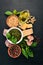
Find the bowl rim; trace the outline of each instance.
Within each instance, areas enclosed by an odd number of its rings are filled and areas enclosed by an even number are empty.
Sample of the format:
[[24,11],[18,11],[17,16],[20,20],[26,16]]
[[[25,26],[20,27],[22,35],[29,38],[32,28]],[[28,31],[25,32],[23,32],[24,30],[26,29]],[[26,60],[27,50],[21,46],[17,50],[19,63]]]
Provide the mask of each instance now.
[[[21,33],[21,37],[20,40],[15,44],[19,44],[22,40],[23,38],[23,34],[22,30],[16,27],[11,27],[13,28],[9,28],[6,34],[10,31],[10,30],[15,29],[19,30]],[[8,39],[7,39],[9,43],[14,44],[13,42]]]

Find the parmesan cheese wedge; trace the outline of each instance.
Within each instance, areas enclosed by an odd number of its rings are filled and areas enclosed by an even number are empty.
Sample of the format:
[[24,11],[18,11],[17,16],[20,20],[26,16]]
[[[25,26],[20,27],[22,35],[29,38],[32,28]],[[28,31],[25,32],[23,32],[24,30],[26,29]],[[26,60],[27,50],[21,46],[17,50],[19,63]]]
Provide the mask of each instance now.
[[23,37],[27,36],[31,34],[33,34],[33,29],[31,28],[32,29],[24,30],[23,33]]

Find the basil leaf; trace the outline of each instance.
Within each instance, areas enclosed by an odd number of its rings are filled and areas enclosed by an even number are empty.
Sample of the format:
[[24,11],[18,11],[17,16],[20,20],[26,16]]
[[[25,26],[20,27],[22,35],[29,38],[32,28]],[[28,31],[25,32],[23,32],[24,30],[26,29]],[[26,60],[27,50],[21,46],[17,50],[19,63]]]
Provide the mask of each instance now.
[[28,54],[27,54],[25,49],[23,47],[22,49],[22,53],[28,60]]
[[10,33],[7,33],[6,36],[6,38],[10,38],[11,37]]
[[12,39],[14,39],[14,36],[12,36]]
[[31,46],[34,47],[38,46],[37,45],[37,42],[33,42]]
[[13,10],[13,14],[17,14],[17,10]]
[[33,57],[33,53],[28,46],[27,48],[26,46],[26,51],[29,57]]
[[5,14],[7,15],[11,15],[14,14],[10,11],[6,11]]
[[15,37],[13,40],[13,37],[11,41],[15,44],[16,44],[17,40]]
[[29,52],[29,47],[26,46],[26,51],[28,55]]
[[17,12],[17,15],[21,13],[19,12]]
[[29,50],[28,55],[30,57],[34,57],[33,52]]

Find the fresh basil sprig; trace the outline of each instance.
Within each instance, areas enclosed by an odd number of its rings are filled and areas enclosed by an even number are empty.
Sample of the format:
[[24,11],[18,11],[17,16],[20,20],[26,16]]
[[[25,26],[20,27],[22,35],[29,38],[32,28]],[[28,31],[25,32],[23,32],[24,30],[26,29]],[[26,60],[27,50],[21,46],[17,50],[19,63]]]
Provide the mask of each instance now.
[[16,10],[11,11],[13,12],[9,11],[7,11],[6,10],[5,15],[10,15],[14,14],[15,15],[19,15],[21,13]]
[[22,50],[22,54],[28,59],[30,57],[34,57],[32,50],[30,50],[30,48],[26,43],[24,40],[24,38],[21,43],[18,45],[20,45]]

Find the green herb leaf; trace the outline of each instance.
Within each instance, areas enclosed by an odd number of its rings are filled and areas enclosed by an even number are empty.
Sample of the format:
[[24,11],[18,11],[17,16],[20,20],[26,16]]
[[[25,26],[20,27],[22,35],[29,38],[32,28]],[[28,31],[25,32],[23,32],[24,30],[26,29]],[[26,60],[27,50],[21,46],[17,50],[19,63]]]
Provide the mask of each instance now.
[[17,15],[21,13],[19,12],[17,12]]
[[30,49],[28,52],[29,57],[34,57],[33,53]]
[[26,51],[28,55],[29,52],[29,47],[26,46]]
[[24,39],[20,42],[19,46],[20,44],[21,48],[24,48],[25,49],[27,45],[26,46],[26,41]]
[[11,15],[14,14],[10,11],[6,11],[5,14],[7,15]]
[[29,57],[33,57],[33,53],[30,49],[30,48],[26,46],[26,51]]
[[17,10],[13,10],[13,14],[17,14]]
[[28,54],[27,54],[25,49],[23,47],[22,49],[22,53],[28,60]]
[[15,45],[17,41],[17,38],[12,38],[11,42],[12,41]]
[[34,47],[38,46],[37,45],[37,42],[33,42],[31,46]]
[[20,44],[20,45],[22,49],[22,53],[28,60],[28,57],[34,57],[32,50],[31,52],[29,45],[28,47],[26,43],[23,39],[21,43]]
[[12,39],[14,39],[14,36],[12,36]]
[[6,38],[10,38],[11,37],[10,33],[7,33],[6,36]]

